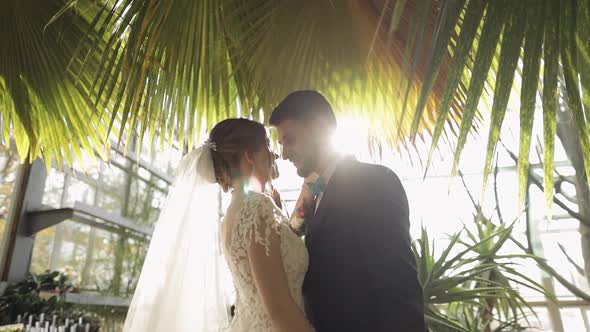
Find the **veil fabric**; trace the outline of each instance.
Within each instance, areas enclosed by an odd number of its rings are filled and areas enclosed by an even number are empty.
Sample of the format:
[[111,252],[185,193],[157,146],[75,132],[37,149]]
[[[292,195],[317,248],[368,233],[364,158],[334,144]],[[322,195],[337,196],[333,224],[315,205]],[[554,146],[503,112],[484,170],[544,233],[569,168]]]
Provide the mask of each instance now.
[[157,221],[140,277],[126,319],[123,332],[162,331],[226,331],[230,320],[230,298],[228,292],[232,284],[219,239],[219,186],[215,183],[215,177],[210,147],[204,146],[190,152],[182,159],[174,182],[169,192],[166,203]]

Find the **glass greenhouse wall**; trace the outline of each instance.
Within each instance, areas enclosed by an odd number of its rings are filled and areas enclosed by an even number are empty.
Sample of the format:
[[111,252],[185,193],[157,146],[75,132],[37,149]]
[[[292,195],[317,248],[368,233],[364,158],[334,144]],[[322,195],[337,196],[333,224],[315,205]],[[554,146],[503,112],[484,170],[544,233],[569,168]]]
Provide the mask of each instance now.
[[[34,181],[18,189],[19,172],[24,167],[20,165],[9,148],[0,151],[0,203],[0,229],[5,245],[10,238],[10,211],[20,190],[43,190],[35,195],[38,202],[34,210],[44,212],[40,214],[26,214],[17,222],[34,224],[40,230],[24,238],[15,237],[16,245],[32,238],[30,252],[14,252],[10,262],[2,262],[8,279],[28,272],[36,274],[49,270],[65,271],[77,287],[76,293],[67,300],[101,314],[106,331],[118,331],[124,319],[126,307],[133,293],[149,243],[150,235],[164,201],[181,153],[177,148],[148,154],[146,146],[139,155],[127,154],[116,148],[112,149],[110,163],[90,161],[84,166],[77,164],[64,170],[51,169],[47,171],[41,162],[33,163],[28,174]],[[506,152],[499,151],[497,159],[497,169],[484,193],[482,213],[496,222],[515,223],[514,237],[522,243],[530,242],[537,254],[543,257],[570,282],[583,291],[590,293],[586,276],[579,271],[583,263],[580,239],[579,222],[555,203],[551,209],[552,221],[547,221],[544,193],[533,184],[529,185],[529,198],[525,210],[519,210],[516,188],[517,179],[515,163]],[[350,143],[349,152],[362,161],[382,163],[398,172],[406,189],[411,206],[412,236],[417,239],[423,226],[441,249],[448,243],[448,235],[472,227],[475,210],[472,200],[479,203],[483,177],[479,158],[471,158],[463,164],[461,176],[448,177],[449,160],[440,157],[425,178],[408,154],[385,154],[378,158]],[[559,300],[557,304],[526,288],[518,289],[534,309],[537,316],[529,316],[530,326],[547,331],[589,331],[589,305],[576,297],[560,283],[529,261],[516,262],[520,271],[554,292]],[[286,214],[292,210],[301,182],[288,162],[280,160],[279,165],[282,176],[275,183],[282,193]],[[558,149],[556,156],[556,173],[568,177],[574,171],[562,150]],[[466,155],[476,154],[481,148],[476,140],[467,146]],[[542,177],[542,167],[531,157],[532,173]],[[519,253],[517,246],[505,246],[506,253]],[[229,196],[220,194],[221,204],[227,204]],[[572,188],[566,186],[562,189],[566,194],[574,195]],[[58,218],[59,222],[51,222],[59,212],[67,214]],[[20,196],[27,202],[32,199],[28,193]],[[566,202],[569,209],[576,209],[574,202]],[[26,270],[16,268],[25,264]]]

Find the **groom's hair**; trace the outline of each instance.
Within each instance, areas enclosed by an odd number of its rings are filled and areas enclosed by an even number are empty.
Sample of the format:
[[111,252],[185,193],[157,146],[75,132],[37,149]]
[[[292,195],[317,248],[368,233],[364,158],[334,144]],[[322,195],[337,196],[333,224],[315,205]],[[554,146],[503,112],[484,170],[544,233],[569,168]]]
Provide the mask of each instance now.
[[305,123],[312,123],[319,120],[327,125],[328,129],[332,130],[336,128],[336,119],[331,106],[324,96],[316,91],[310,90],[301,90],[290,93],[273,111],[269,120],[270,125],[276,126],[285,120],[290,119],[301,121]]

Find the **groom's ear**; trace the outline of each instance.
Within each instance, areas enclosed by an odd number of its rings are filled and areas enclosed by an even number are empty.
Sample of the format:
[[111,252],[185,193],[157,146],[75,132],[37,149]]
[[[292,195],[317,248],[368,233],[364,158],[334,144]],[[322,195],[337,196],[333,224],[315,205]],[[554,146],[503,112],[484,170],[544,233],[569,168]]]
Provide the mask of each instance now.
[[334,129],[333,125],[320,118],[306,125],[308,133],[313,136],[315,140],[320,141],[324,141],[329,138],[333,135]]

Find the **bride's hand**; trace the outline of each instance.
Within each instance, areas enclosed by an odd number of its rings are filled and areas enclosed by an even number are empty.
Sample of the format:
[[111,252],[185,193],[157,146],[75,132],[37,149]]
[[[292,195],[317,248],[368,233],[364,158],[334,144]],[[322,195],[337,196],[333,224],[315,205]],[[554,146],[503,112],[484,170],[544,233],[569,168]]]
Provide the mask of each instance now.
[[279,191],[274,188],[275,187],[271,185],[270,188],[271,192],[271,196],[274,202],[280,210],[281,208],[282,210],[282,202],[281,197]]

